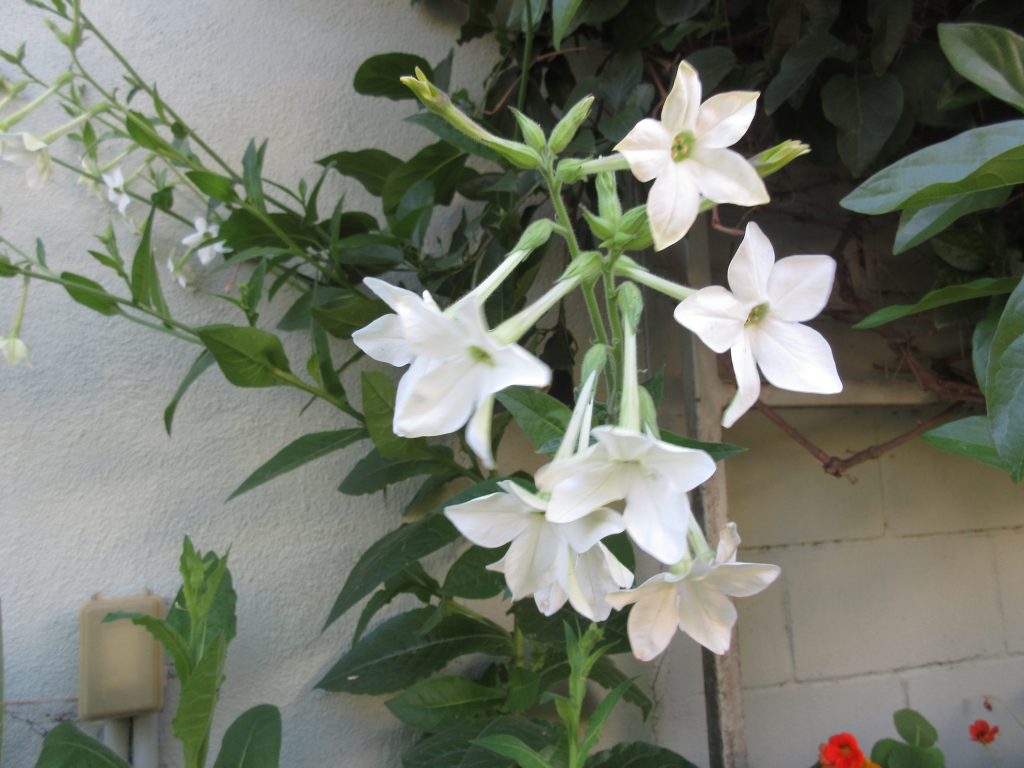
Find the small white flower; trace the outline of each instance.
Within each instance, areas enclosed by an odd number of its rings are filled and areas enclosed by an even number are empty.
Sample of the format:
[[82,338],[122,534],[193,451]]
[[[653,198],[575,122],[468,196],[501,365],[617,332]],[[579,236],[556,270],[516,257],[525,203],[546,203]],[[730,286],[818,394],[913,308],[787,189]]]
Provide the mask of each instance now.
[[625,156],[635,177],[642,182],[655,180],[648,197],[647,210],[656,250],[660,250],[678,241],[688,232],[698,213],[701,196],[715,202],[752,206],[768,202],[769,198],[763,182],[753,167],[743,156],[726,148],[736,143],[747,130],[754,116],[757,92],[739,91],[717,94],[701,104],[701,85],[696,70],[684,60],[679,66],[673,87],[665,101],[660,120],[648,118],[643,120],[614,148]]
[[[194,220],[195,232],[182,239],[181,243],[191,250],[195,250],[196,255],[202,265],[207,266],[219,255],[231,253],[231,249],[226,247],[223,241],[216,241],[219,234],[219,225],[215,223],[210,223],[203,217],[198,217]],[[204,243],[203,247],[197,247]]]
[[29,188],[36,188],[42,185],[48,178],[52,170],[53,164],[48,152],[48,145],[43,141],[28,133],[0,133],[0,160],[9,162],[25,169],[25,179]]
[[777,565],[736,562],[736,551],[740,541],[734,524],[730,523],[721,533],[717,553],[706,552],[697,556],[677,573],[667,572],[656,575],[637,588],[609,594],[606,599],[618,609],[634,603],[626,625],[634,656],[643,661],[651,660],[666,649],[677,628],[714,653],[723,654],[729,649],[732,628],[737,618],[736,609],[729,598],[750,596],[761,592],[778,577],[780,570]]
[[597,442],[573,458],[545,465],[537,473],[537,485],[552,489],[547,516],[552,522],[567,523],[578,519],[611,502],[623,500],[625,529],[639,547],[664,563],[675,563],[687,554],[687,535],[694,523],[686,492],[707,480],[715,471],[715,462],[705,452],[664,443],[648,434],[620,427],[602,426],[591,431]]
[[166,266],[171,275],[178,283],[181,288],[188,288],[195,278],[193,271],[187,265],[187,257],[179,260],[175,258],[175,254],[173,252],[167,259]]
[[801,324],[819,314],[828,301],[835,273],[835,261],[826,255],[796,255],[776,261],[771,244],[756,224],[749,223],[742,241],[728,269],[728,281],[731,291],[719,286],[704,287],[681,302],[673,313],[676,321],[693,332],[717,354],[730,350],[737,383],[737,393],[723,415],[722,426],[729,427],[758,400],[760,392],[759,367],[769,382],[778,388],[807,393],[833,394],[843,390],[828,342],[816,331]]
[[353,334],[353,342],[370,357],[397,366],[410,365],[397,387],[393,430],[396,435],[411,437],[445,435],[467,424],[466,437],[471,448],[489,468],[493,466],[490,443],[491,418],[495,393],[514,385],[545,387],[551,382],[551,368],[518,345],[501,343],[487,330],[481,306],[473,297],[456,304],[443,313],[426,291],[422,297],[374,278],[365,278],[364,284],[394,310]]
[[502,491],[446,508],[444,513],[467,539],[480,546],[492,548],[511,543],[505,556],[487,568],[503,573],[514,601],[533,594],[538,609],[545,615],[553,615],[568,601],[578,613],[594,621],[602,621],[609,616],[612,606],[604,597],[609,593],[632,584],[632,575],[600,540],[625,529],[621,515],[609,509],[598,509],[570,523],[553,523],[545,515],[547,501],[540,495],[531,493],[512,481],[501,481]]
[[102,174],[102,178],[106,188],[108,201],[116,205],[120,215],[124,216],[127,208],[131,201],[130,197],[127,193],[125,187],[125,179],[122,171],[119,166],[108,173]]
[[0,351],[10,367],[15,367],[28,358],[29,351],[25,343],[19,337],[0,337]]

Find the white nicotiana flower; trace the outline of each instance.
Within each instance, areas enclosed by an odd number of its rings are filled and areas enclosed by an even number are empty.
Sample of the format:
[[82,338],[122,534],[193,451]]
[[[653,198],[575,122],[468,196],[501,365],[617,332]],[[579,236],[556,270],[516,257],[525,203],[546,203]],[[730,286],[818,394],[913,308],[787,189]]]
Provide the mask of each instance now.
[[187,288],[195,280],[195,275],[192,269],[187,265],[188,257],[187,252],[184,257],[177,259],[173,252],[167,259],[166,266],[171,275],[177,282],[181,288]]
[[489,467],[493,466],[490,433],[494,394],[512,385],[543,387],[551,382],[551,369],[517,344],[501,342],[487,329],[480,303],[472,295],[454,305],[447,311],[442,311],[426,291],[422,296],[375,278],[366,278],[363,284],[383,300],[395,313],[384,315],[353,334],[352,341],[370,357],[397,366],[410,365],[397,387],[393,430],[396,435],[408,437],[433,436],[451,433],[466,425],[466,439],[473,451]]
[[540,495],[532,493],[511,481],[501,481],[502,491],[446,508],[445,514],[466,538],[477,545],[492,548],[511,543],[503,558],[487,568],[503,573],[514,601],[533,594],[538,609],[545,615],[553,615],[568,601],[578,613],[594,621],[602,621],[609,616],[612,605],[604,598],[608,593],[632,584],[632,575],[601,542],[604,537],[623,531],[622,516],[610,509],[597,509],[570,523],[553,523],[545,515],[547,501]]
[[0,352],[10,367],[15,367],[27,359],[29,352],[26,344],[19,337],[0,337]]
[[703,451],[672,445],[657,439],[653,435],[622,427],[602,426],[591,431],[597,442],[572,459],[546,465],[537,472],[537,485],[552,489],[547,517],[554,522],[567,523],[585,516],[593,510],[615,501],[624,500],[624,521],[627,532],[640,548],[664,563],[675,563],[687,554],[687,535],[695,524],[686,493],[707,480],[715,471],[715,462]]
[[[226,247],[223,241],[215,241],[219,234],[219,224],[209,222],[203,217],[198,217],[194,220],[195,232],[185,237],[181,242],[189,249],[194,251],[201,264],[205,266],[209,264],[219,255],[231,253],[231,249]],[[203,243],[207,243],[199,248]]]
[[709,348],[718,353],[730,350],[737,383],[737,393],[724,413],[722,424],[728,428],[757,401],[760,393],[759,367],[769,382],[779,388],[806,393],[835,394],[843,389],[828,342],[817,332],[801,323],[818,315],[825,306],[830,295],[835,272],[835,261],[826,255],[796,255],[776,261],[771,244],[756,224],[748,223],[744,237],[728,269],[728,281],[731,291],[719,286],[705,287],[683,300],[675,310],[674,317],[683,326],[695,333]]
[[642,182],[655,180],[646,204],[656,250],[660,250],[678,241],[688,232],[698,214],[701,196],[715,202],[752,206],[768,202],[769,198],[763,182],[753,167],[743,156],[726,148],[736,143],[747,130],[754,116],[758,92],[738,91],[717,94],[701,104],[701,85],[696,70],[684,60],[679,66],[673,87],[665,101],[660,121],[650,118],[642,119],[615,148],[624,155],[635,177]]
[[6,161],[25,169],[25,179],[29,188],[36,188],[45,183],[51,173],[53,164],[48,152],[48,143],[28,133],[0,133],[0,161]]
[[634,656],[643,661],[651,660],[666,649],[677,629],[691,636],[694,640],[715,653],[722,654],[728,650],[737,613],[729,597],[747,597],[761,592],[778,577],[780,570],[777,565],[736,562],[736,551],[740,541],[734,524],[730,523],[721,533],[716,554],[705,547],[705,551],[667,572],[656,575],[637,588],[609,594],[606,599],[618,609],[634,604],[628,619],[628,633]]
[[116,167],[111,172],[102,174],[102,178],[106,188],[108,201],[116,205],[120,215],[124,216],[127,208],[131,201],[130,197],[127,193],[125,187],[125,179],[121,167]]

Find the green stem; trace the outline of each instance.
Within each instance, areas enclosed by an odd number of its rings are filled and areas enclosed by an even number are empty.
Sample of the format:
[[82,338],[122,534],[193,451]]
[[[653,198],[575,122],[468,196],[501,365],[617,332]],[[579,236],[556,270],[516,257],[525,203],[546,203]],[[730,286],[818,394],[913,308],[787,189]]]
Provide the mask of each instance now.
[[345,413],[361,422],[363,421],[362,416],[346,402],[338,399],[327,392],[304,381],[290,372],[275,368],[272,373],[275,377],[292,386],[329,403]]
[[650,272],[631,259],[623,257],[617,260],[614,273],[655,290],[676,300],[681,301],[696,292],[697,290],[660,277]]
[[526,24],[521,75],[517,100],[517,107],[518,111],[522,112],[525,105],[528,83],[528,77],[531,64],[533,37],[533,28],[532,5],[531,0],[525,0],[524,6],[524,10],[526,18]]
[[21,293],[10,333],[10,337],[16,339],[20,337],[20,331],[25,312],[30,281],[27,276],[23,276],[23,284]]

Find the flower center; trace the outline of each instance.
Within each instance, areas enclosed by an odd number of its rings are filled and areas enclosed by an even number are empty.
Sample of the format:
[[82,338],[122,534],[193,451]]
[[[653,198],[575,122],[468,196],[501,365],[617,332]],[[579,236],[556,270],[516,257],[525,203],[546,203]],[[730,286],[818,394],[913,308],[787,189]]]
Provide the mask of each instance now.
[[695,144],[695,137],[688,132],[680,132],[673,138],[671,149],[671,154],[673,161],[680,162],[686,159],[693,151]]
[[496,365],[494,358],[489,352],[478,346],[472,345],[468,348],[469,355],[474,363],[480,363],[494,368]]
[[760,323],[768,314],[769,306],[767,302],[754,307],[750,312],[745,322],[745,326],[755,325]]

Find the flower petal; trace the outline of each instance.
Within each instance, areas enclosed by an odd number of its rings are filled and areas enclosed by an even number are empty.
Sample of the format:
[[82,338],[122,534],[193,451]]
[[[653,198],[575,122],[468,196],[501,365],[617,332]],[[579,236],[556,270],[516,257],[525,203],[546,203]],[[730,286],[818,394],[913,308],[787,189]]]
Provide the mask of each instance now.
[[750,91],[732,91],[711,96],[701,105],[697,115],[696,136],[701,147],[722,148],[735,144],[747,131],[755,115],[758,92]]
[[480,460],[486,469],[493,469],[495,465],[491,444],[491,431],[493,412],[494,396],[488,395],[481,400],[467,424],[465,435],[468,446]]
[[649,193],[647,204],[647,209],[655,250],[661,250],[677,242],[684,237],[692,226],[698,213],[700,200],[698,188],[682,164],[672,163],[657,178]]
[[513,344],[502,348],[498,348],[492,353],[493,366],[481,365],[481,392],[496,393],[510,386],[516,385],[534,387],[546,387],[551,383],[552,371],[548,365],[518,345]]
[[728,203],[747,206],[759,205],[769,202],[769,196],[763,181],[754,168],[742,155],[727,149],[717,149],[698,145],[684,163],[691,173],[701,195],[718,203]]
[[776,387],[799,392],[833,394],[842,391],[842,383],[838,375],[830,346],[820,333],[804,325],[776,320],[769,315],[759,323],[749,336],[753,354],[766,379]]
[[607,602],[606,595],[616,590],[621,585],[617,575],[622,566],[606,548],[599,545],[575,558],[575,563],[570,562],[567,589],[570,603],[577,612],[593,621],[602,621],[608,618],[612,608],[611,604]]
[[758,225],[750,221],[746,227],[744,236],[728,268],[728,282],[732,291],[740,301],[754,306],[768,301],[768,280],[775,263],[774,250],[770,242]]
[[582,517],[568,523],[558,524],[561,532],[571,549],[578,553],[583,553],[595,547],[601,540],[607,536],[622,532],[626,528],[622,515],[609,508],[600,508]]
[[353,333],[351,338],[354,344],[369,356],[377,360],[399,367],[409,364],[415,359],[416,355],[405,338],[400,318],[395,314],[388,313],[378,318],[363,328]]
[[781,320],[795,322],[804,322],[818,315],[825,308],[831,293],[837,264],[831,257],[823,255],[797,255],[784,258],[776,262],[769,276],[767,288],[771,316]]
[[715,562],[720,563],[735,562],[737,551],[741,541],[735,522],[729,522],[719,532],[719,538],[716,550]]
[[550,581],[546,586],[534,592],[534,601],[539,611],[545,616],[551,616],[560,610],[570,596],[558,581]]
[[723,414],[722,426],[727,428],[732,426],[757,400],[760,394],[761,384],[754,357],[747,334],[743,334],[738,342],[731,350],[731,357],[737,385],[737,392]]
[[497,492],[456,505],[449,506],[444,509],[444,514],[466,539],[479,546],[487,548],[495,548],[507,543],[523,535],[531,524],[531,510],[523,505],[514,497],[506,493]]
[[411,437],[443,435],[455,432],[467,422],[474,410],[477,398],[477,377],[471,367],[427,358],[417,358],[403,377],[397,388],[393,429],[396,435]]
[[[629,485],[629,475],[613,463],[603,461],[589,462],[585,453],[580,460],[566,460],[558,470],[558,475],[544,475],[538,472],[538,483],[544,482],[545,486],[551,488],[551,497],[548,505],[547,516],[551,522],[560,523],[572,522],[613,501],[624,498]],[[546,484],[556,478],[560,478],[550,485]],[[546,468],[554,467],[550,463]],[[563,475],[563,470],[570,470]]]
[[[391,284],[383,280],[371,277],[366,277],[363,282],[364,286],[370,290],[388,305],[393,310],[397,310],[398,305],[403,301],[411,299],[417,303],[421,301],[418,295],[406,289]],[[197,231],[198,229],[198,219],[197,221]]]
[[624,155],[635,177],[642,182],[648,182],[660,175],[665,168],[672,166],[671,149],[672,137],[660,121],[645,117],[613,148]]
[[513,541],[502,561],[507,584],[515,600],[543,590],[557,579],[559,548],[566,548],[559,537],[552,535],[549,527],[540,516],[530,516],[528,529]]
[[752,307],[743,304],[728,290],[719,286],[708,286],[685,298],[676,308],[673,315],[676,322],[697,335],[705,345],[717,353],[723,353],[735,344],[743,332],[744,325]]
[[702,92],[699,76],[695,68],[685,61],[679,64],[672,88],[665,100],[661,116],[661,120],[670,136],[686,131],[692,133],[696,132]]
[[651,477],[638,477],[632,482],[627,496],[624,517],[627,531],[637,546],[663,563],[669,564],[676,563],[685,556],[688,550],[687,535],[693,519],[686,493],[680,490],[662,474]]
[[679,622],[678,593],[676,584],[664,579],[665,574],[658,574],[636,589],[612,593],[606,596],[606,600],[615,607],[620,608],[629,603],[635,603],[628,618],[627,630],[634,656],[641,661],[650,661],[666,649],[674,636]]
[[700,644],[717,654],[724,654],[730,646],[732,628],[736,621],[737,615],[735,607],[729,599],[712,587],[704,584],[701,580],[695,581],[685,580],[678,585],[678,627]]
[[719,563],[702,581],[723,594],[735,597],[747,597],[757,594],[766,588],[777,579],[781,571],[778,565],[755,563]]

